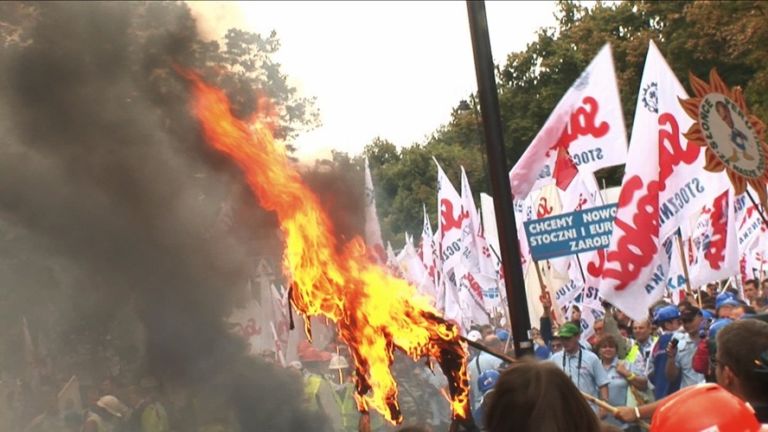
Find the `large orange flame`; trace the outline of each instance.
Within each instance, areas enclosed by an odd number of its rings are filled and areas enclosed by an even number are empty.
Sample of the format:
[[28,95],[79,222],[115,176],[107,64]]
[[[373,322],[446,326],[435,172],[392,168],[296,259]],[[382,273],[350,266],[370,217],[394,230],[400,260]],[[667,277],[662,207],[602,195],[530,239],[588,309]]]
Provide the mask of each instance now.
[[291,165],[282,146],[275,144],[269,122],[269,115],[246,122],[234,117],[231,112],[229,101],[222,91],[207,84],[194,72],[179,70],[193,86],[193,109],[201,124],[204,135],[210,145],[229,156],[243,170],[247,182],[264,208],[276,212],[285,241],[283,271],[292,284],[291,302],[298,311],[306,315],[319,315],[329,318],[337,324],[340,336],[349,347],[355,364],[356,401],[360,412],[366,412],[370,406],[395,424],[403,420],[397,400],[397,387],[390,370],[395,348],[399,348],[415,360],[425,355],[437,360],[448,379],[454,419],[468,419],[468,383],[465,360],[466,348],[460,338],[458,327],[440,317],[427,298],[423,297],[408,283],[391,275],[371,259],[362,240],[358,237],[339,249],[332,225],[317,198],[303,183],[298,173]]

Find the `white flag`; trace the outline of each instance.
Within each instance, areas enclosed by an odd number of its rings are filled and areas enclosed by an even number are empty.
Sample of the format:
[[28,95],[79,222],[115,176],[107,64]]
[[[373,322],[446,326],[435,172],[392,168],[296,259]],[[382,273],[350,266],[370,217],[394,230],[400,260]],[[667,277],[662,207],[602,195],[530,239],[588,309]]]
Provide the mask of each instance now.
[[59,392],[57,396],[59,412],[62,416],[68,413],[80,413],[82,410],[82,402],[80,390],[80,384],[77,376],[73,375],[65,385]]
[[682,252],[679,248],[679,244],[675,235],[674,237],[670,239],[672,251],[670,258],[670,263],[668,273],[666,279],[666,286],[669,296],[673,303],[677,305],[684,297],[688,282],[685,276],[681,254]]
[[[499,252],[499,243],[493,199],[491,196],[485,193],[480,193],[481,201],[481,206],[482,222],[484,233],[487,243],[491,246],[494,251]],[[517,212],[515,216],[517,217]]]
[[440,253],[443,272],[448,273],[459,262],[461,255],[461,229],[463,220],[469,215],[462,210],[461,197],[448,178],[437,161],[435,160],[438,169],[437,182],[438,194],[437,198],[438,202],[438,230],[440,241]]
[[736,220],[738,225],[737,229],[738,235],[738,246],[740,254],[746,254],[753,249],[759,237],[763,223],[758,211],[754,204],[748,200],[746,193],[745,193],[736,198]]
[[492,256],[492,252],[487,243],[479,214],[475,205],[469,182],[463,167],[462,166],[461,171],[462,193],[461,191],[462,206],[464,211],[470,216],[462,221],[462,256],[466,263],[468,268],[475,274],[482,274],[488,276],[494,276],[497,269]]
[[532,193],[523,199],[517,199],[513,201],[513,206],[515,214],[515,220],[520,252],[520,259],[522,268],[526,269],[530,267],[528,264],[533,262],[524,227],[524,223],[535,218],[534,207],[534,193]]
[[397,257],[397,261],[400,272],[406,280],[408,280],[413,286],[417,288],[418,292],[427,297],[434,299],[435,294],[433,285],[430,277],[425,267],[414,246],[411,238],[407,238],[406,242],[404,247]]
[[717,188],[721,183],[718,178],[722,173],[713,174],[704,170],[704,150],[694,143],[689,143],[682,135],[689,127],[692,121],[680,106],[679,99],[687,99],[685,91],[654,44],[650,42],[639,93],[628,157],[611,240],[602,274],[600,289],[603,297],[635,319],[644,319],[648,313],[648,307],[663,296],[668,261],[664,262],[662,251],[662,241],[671,235],[705,205],[724,190]]
[[365,240],[368,247],[373,253],[374,258],[381,264],[387,263],[387,256],[384,249],[380,226],[377,214],[375,200],[375,195],[370,171],[367,158],[365,158],[365,213]]
[[424,217],[421,242],[421,258],[427,273],[428,279],[424,283],[427,290],[431,292],[433,297],[437,298],[437,293],[436,289],[437,283],[436,279],[437,275],[438,251],[435,241],[435,237],[432,231],[430,221],[424,205],[423,210]]
[[564,190],[577,172],[590,173],[602,168],[626,163],[627,154],[626,133],[610,47],[606,44],[558,103],[542,129],[510,172],[512,194],[516,197],[525,197],[532,191],[554,181]]
[[738,274],[738,244],[733,201],[734,201],[733,193],[730,189],[718,196],[713,202],[711,206],[705,206],[698,218],[694,227],[692,236],[689,242],[690,246],[689,260],[690,264],[689,273],[691,286],[697,287],[713,281],[717,281]]

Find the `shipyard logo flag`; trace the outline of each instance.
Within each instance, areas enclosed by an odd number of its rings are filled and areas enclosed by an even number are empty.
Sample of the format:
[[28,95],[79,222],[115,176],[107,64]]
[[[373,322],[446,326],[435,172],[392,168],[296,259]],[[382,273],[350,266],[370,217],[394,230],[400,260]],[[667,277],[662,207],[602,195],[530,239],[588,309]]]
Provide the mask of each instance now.
[[565,190],[578,172],[591,173],[599,169],[625,163],[627,155],[626,133],[610,47],[606,44],[559,102],[540,131],[510,173],[511,190],[514,197],[524,197],[533,191],[553,182],[561,189]]
[[[718,177],[725,174],[704,171],[704,151],[694,143],[689,143],[682,135],[692,122],[680,106],[679,99],[687,99],[687,94],[654,44],[650,42],[640,87],[628,157],[611,242],[606,254],[600,287],[601,295],[633,318],[639,320],[647,316],[648,307],[662,297],[669,263],[667,254],[662,254],[662,241],[670,237],[680,226],[689,222],[705,204],[711,203],[723,190]],[[642,93],[645,88],[655,88],[654,92],[644,97]]]

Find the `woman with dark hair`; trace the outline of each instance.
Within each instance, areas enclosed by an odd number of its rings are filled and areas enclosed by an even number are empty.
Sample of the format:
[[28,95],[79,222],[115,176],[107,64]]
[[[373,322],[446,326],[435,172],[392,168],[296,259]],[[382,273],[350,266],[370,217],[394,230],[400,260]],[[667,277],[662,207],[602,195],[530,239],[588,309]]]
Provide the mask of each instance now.
[[[635,386],[636,389],[643,390],[647,389],[647,380],[643,374],[643,368],[639,361],[634,364],[627,364],[627,362],[617,358],[618,344],[615,337],[609,334],[604,336],[597,342],[596,347],[602,365],[610,379],[608,386],[609,397],[607,402],[614,406],[623,406],[627,405],[627,401],[628,391],[631,391],[630,385]],[[619,427],[624,430],[637,430],[637,426],[625,423],[609,414],[603,421]]]
[[597,418],[591,408],[565,373],[550,362],[537,363],[530,361],[523,361],[514,365],[502,373],[493,393],[489,397],[487,409],[485,413],[485,430],[492,432],[537,432],[541,431],[554,432],[600,432],[600,427]]

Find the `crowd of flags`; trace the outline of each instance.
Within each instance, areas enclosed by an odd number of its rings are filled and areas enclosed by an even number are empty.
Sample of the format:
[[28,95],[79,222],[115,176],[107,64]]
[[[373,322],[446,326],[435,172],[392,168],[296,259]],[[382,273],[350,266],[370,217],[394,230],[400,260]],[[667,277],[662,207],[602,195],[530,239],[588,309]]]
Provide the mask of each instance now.
[[[684,135],[693,122],[678,102],[689,96],[654,43],[650,42],[639,91],[629,146],[610,47],[605,45],[560,101],[540,131],[510,173],[522,265],[532,323],[542,314],[539,296],[547,293],[554,301],[555,320],[568,320],[574,307],[580,309],[585,338],[590,336],[592,323],[603,315],[603,304],[606,300],[636,319],[646,318],[650,306],[663,298],[676,303],[707,283],[727,280],[738,288],[745,279],[762,278],[768,251],[768,237],[759,210],[746,194],[736,196],[725,173],[705,171],[705,148],[687,140]],[[476,207],[465,171],[461,169],[461,187],[457,191],[436,159],[438,218],[435,231],[425,208],[423,230],[418,241],[406,233],[405,246],[398,254],[390,253],[387,264],[431,299],[446,318],[455,320],[466,330],[473,324],[485,324],[507,313],[491,197],[481,193],[481,208]],[[602,205],[616,201],[618,206],[609,248],[535,263],[531,257],[523,227],[525,221]],[[597,184],[594,174],[598,169],[625,164],[625,173],[618,197],[610,200]],[[366,241],[376,250],[384,249],[374,206],[367,213]],[[366,160],[366,190],[374,191]]]
[[[758,206],[745,194],[736,195],[726,173],[705,171],[705,149],[683,136],[693,122],[679,104],[689,96],[654,43],[650,42],[640,85],[629,145],[610,46],[606,44],[566,93],[509,174],[529,311],[534,326],[543,311],[540,298],[547,295],[553,302],[552,316],[556,323],[570,318],[577,307],[581,313],[582,337],[590,338],[594,321],[602,317],[605,300],[635,319],[646,318],[650,306],[663,298],[676,303],[705,284],[730,279],[727,284],[740,288],[745,279],[763,278],[768,268],[768,237]],[[458,322],[465,333],[474,324],[509,325],[508,313],[492,197],[481,192],[481,205],[477,207],[463,166],[458,190],[435,159],[438,220],[432,223],[424,206],[422,232],[414,236],[406,232],[404,247],[397,252],[383,241],[376,211],[374,183],[366,159],[365,166],[366,227],[365,239],[373,258],[407,280],[447,318]],[[618,205],[608,248],[536,262],[531,257],[523,224],[534,219],[610,204]],[[288,293],[284,287],[267,288],[250,312],[232,315],[240,333],[249,334],[254,347],[276,350],[280,363],[294,359],[295,336],[288,334]],[[598,169],[625,164],[625,174],[618,195],[599,187],[594,174]],[[257,322],[249,326],[246,317],[257,317]]]

